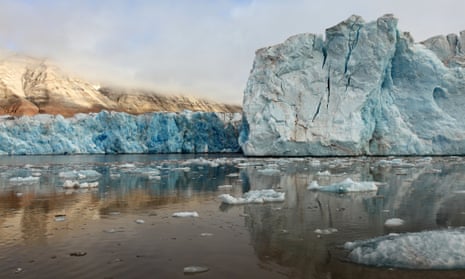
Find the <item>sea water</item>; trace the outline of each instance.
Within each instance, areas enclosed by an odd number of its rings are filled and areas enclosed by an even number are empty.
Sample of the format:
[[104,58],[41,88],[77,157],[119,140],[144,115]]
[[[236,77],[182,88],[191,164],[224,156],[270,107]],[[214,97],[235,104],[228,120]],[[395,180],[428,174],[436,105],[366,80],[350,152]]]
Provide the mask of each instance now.
[[[396,158],[363,157],[343,158],[245,158],[238,154],[205,155],[134,155],[36,156],[0,157],[0,278],[182,278],[192,271],[197,278],[459,278],[465,277],[465,263],[453,242],[462,239],[465,223],[465,162],[464,157],[418,157]],[[355,183],[373,182],[377,191],[348,192],[308,189],[312,183],[324,188],[349,180]],[[254,199],[237,204],[225,203],[224,197],[247,200],[247,193],[253,193]],[[271,193],[280,197],[266,202],[255,202]],[[439,234],[441,250],[434,241]],[[392,220],[403,220],[392,227]],[[395,266],[400,257],[403,265]],[[428,261],[425,256],[431,256],[434,262]]]

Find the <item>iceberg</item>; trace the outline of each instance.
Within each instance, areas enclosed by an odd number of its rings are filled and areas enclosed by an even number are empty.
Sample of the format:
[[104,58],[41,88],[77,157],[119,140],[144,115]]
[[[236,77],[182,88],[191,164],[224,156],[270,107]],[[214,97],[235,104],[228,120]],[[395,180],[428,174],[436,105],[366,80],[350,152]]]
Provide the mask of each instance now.
[[349,259],[356,263],[379,267],[403,268],[412,269],[465,269],[465,228],[398,234],[393,234],[362,241],[348,242],[344,245],[345,249],[350,250]]
[[465,123],[463,119],[465,99],[465,31],[457,35],[439,36],[417,44],[408,32],[402,32],[397,27],[398,20],[392,15],[385,15],[372,22],[366,22],[359,16],[355,15],[326,30],[325,36],[305,33],[293,36],[280,44],[257,50],[253,66],[244,92],[242,126],[239,141],[245,156],[324,156],[389,155],[448,155],[465,154]]
[[352,179],[348,178],[344,180],[344,181],[325,186],[320,186],[316,181],[312,181],[307,188],[309,190],[315,190],[325,192],[347,193],[348,192],[364,192],[377,191],[378,189],[375,182],[370,181],[358,182],[354,182]]
[[147,153],[193,153],[216,152],[238,152],[240,148],[237,141],[240,124],[240,114],[234,113],[196,112],[187,111],[176,113],[150,113],[139,115],[132,115],[120,112],[102,111],[98,113],[84,114],[77,114],[73,117],[65,118],[60,115],[43,115],[0,118],[0,154],[7,155],[67,154]]
[[254,190],[244,193],[242,197],[234,197],[229,194],[223,194],[219,196],[222,202],[223,203],[233,205],[237,205],[253,203],[279,202],[285,201],[285,193],[281,192],[277,192],[272,189],[266,189],[264,190]]

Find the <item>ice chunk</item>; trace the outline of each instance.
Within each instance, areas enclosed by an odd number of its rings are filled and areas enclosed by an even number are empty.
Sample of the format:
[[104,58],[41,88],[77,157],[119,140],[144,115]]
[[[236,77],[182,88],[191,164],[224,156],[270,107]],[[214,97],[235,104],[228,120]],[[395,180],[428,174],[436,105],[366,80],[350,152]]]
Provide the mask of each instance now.
[[321,176],[329,176],[331,175],[330,171],[326,170],[322,172],[318,171],[316,175]]
[[216,187],[219,189],[230,189],[234,186],[230,185],[220,185]]
[[79,181],[73,180],[65,180],[65,181],[63,184],[63,188],[68,188],[66,189],[73,188],[94,188],[98,187],[99,183],[98,181],[92,182],[84,182],[80,183]]
[[285,200],[285,193],[281,192],[277,192],[272,189],[266,189],[264,190],[254,190],[244,193],[242,197],[237,197],[239,198],[234,197],[229,194],[223,194],[219,196],[222,202],[222,203],[234,205],[253,203],[277,202],[281,202]]
[[28,177],[14,177],[9,179],[9,182],[12,184],[30,184],[37,183],[41,180],[40,179],[39,177],[30,176]]
[[177,212],[172,214],[172,217],[199,217],[199,214],[195,211],[188,211],[186,212]]
[[344,247],[350,251],[349,255],[349,259],[354,262],[367,265],[381,267],[405,268],[412,269],[465,269],[465,228],[441,230],[399,234],[384,236],[366,240],[345,243]]
[[67,171],[61,172],[59,173],[59,177],[66,179],[82,179],[93,180],[98,179],[101,175],[100,173],[94,170],[84,170],[76,171],[78,170],[74,170],[72,171]]
[[280,173],[280,170],[275,168],[264,168],[266,169],[261,169],[257,171],[259,173],[265,175],[276,175]]
[[58,222],[62,222],[66,220],[66,215],[62,214],[57,214],[59,215],[55,215],[55,221]]
[[338,232],[338,230],[334,228],[328,228],[326,229],[316,229],[314,232],[318,234],[321,234],[326,235],[331,234],[337,232]]
[[142,219],[138,219],[134,221],[138,224],[143,224],[146,222]]
[[349,192],[360,192],[377,191],[378,187],[376,186],[375,182],[370,181],[360,182],[354,182],[352,179],[348,178],[343,181],[338,183],[325,186],[321,186],[315,181],[311,182],[307,189],[312,190],[316,190],[326,192],[346,193]]
[[387,219],[384,224],[387,227],[392,227],[401,226],[406,222],[402,219],[398,218],[390,218],[392,219]]
[[191,273],[199,273],[206,272],[210,269],[208,267],[202,266],[186,266],[188,267],[184,267],[184,273],[188,274]]

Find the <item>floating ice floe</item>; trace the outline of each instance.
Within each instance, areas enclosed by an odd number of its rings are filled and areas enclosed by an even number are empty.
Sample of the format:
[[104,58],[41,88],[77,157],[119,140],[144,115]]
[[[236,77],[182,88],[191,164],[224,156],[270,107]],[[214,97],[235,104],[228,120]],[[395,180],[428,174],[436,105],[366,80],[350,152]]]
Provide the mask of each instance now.
[[81,182],[74,180],[66,180],[63,184],[63,188],[94,188],[98,187],[99,183],[98,181],[92,182]]
[[205,266],[187,266],[189,267],[184,267],[183,271],[185,272],[183,273],[189,274],[200,273],[209,271],[209,268]]
[[39,177],[30,176],[28,177],[14,177],[9,179],[9,182],[12,184],[32,184],[37,183],[41,180],[40,179]]
[[317,235],[318,234],[326,235],[331,234],[339,231],[335,228],[328,228],[326,229],[317,229],[314,231]]
[[349,254],[349,259],[354,262],[366,265],[381,267],[385,267],[415,269],[465,269],[465,228],[456,229],[398,234],[394,234],[361,241],[349,242],[345,243],[344,248],[352,251]]
[[74,170],[72,171],[68,171],[60,172],[59,175],[60,178],[69,179],[98,179],[101,175],[100,173],[94,170],[84,170],[76,171],[78,170]]
[[389,166],[401,168],[408,168],[415,167],[415,164],[407,162],[400,158],[395,158],[391,160],[387,160],[383,159],[378,161],[375,165],[383,167],[387,167]]
[[344,180],[344,181],[325,186],[320,186],[317,181],[312,181],[307,189],[311,190],[315,190],[327,192],[345,193],[350,192],[360,192],[377,191],[378,187],[377,187],[375,182],[372,181],[356,182],[349,178]]
[[330,171],[326,170],[322,172],[318,171],[316,175],[321,176],[331,176],[331,175]]
[[223,194],[219,196],[223,203],[228,204],[235,205],[251,203],[256,203],[277,202],[281,202],[285,200],[285,193],[281,192],[277,192],[272,189],[267,189],[263,190],[254,190],[244,193],[242,197],[237,197],[239,198],[234,197],[229,194]]
[[392,219],[387,219],[384,224],[384,226],[389,227],[403,226],[402,225],[406,222],[402,219],[398,218],[390,218]]
[[220,185],[216,187],[219,189],[230,189],[234,186],[232,185]]
[[261,169],[257,171],[259,173],[265,175],[275,175],[280,174],[280,170],[275,168],[264,168],[266,169]]
[[196,211],[192,211],[190,212],[177,212],[172,214],[172,217],[199,217],[199,215]]

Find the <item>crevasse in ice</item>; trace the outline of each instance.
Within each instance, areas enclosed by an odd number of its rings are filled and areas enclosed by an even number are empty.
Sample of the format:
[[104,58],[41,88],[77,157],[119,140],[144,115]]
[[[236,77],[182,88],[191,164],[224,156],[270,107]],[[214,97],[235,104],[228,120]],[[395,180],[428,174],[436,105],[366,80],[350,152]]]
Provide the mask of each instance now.
[[181,113],[152,113],[140,115],[132,115],[124,113],[103,111],[96,114],[78,114],[71,118],[65,118],[59,115],[38,115],[31,117],[26,116],[17,118],[5,116],[0,119],[0,154],[88,154],[111,153],[191,153],[214,152],[236,152],[240,150],[237,140],[241,115],[236,113],[214,113],[185,111]]

